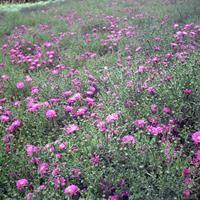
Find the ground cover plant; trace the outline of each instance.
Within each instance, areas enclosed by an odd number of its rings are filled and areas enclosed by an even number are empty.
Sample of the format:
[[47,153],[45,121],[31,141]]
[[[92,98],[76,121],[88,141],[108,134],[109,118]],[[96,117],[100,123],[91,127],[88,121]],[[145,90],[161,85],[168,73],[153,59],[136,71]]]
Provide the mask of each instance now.
[[1,10],[0,15],[0,109],[0,199],[10,200],[15,199],[40,200],[44,199],[105,200],[157,200],[186,199],[195,200],[200,199],[200,88],[200,2],[196,0],[92,0],[68,0],[41,6],[37,6],[9,11]]

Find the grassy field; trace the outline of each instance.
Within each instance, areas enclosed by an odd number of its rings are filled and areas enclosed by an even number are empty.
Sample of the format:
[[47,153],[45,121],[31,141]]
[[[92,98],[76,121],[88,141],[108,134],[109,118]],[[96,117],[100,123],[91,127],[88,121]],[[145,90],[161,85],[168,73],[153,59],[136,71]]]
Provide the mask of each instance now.
[[0,5],[0,137],[0,200],[19,200],[23,199],[32,200],[60,200],[64,199],[87,200],[176,200],[186,199],[195,200],[200,199],[200,63],[200,0],[67,0],[51,2],[21,5]]

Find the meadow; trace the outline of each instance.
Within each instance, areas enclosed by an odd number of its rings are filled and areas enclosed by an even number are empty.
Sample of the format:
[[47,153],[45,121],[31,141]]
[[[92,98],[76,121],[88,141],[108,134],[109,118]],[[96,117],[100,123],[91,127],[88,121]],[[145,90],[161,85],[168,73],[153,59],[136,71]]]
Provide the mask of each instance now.
[[64,0],[51,2],[41,2],[33,4],[22,4],[0,5],[0,168],[0,200],[72,200],[196,200],[200,199],[200,11],[200,0]]

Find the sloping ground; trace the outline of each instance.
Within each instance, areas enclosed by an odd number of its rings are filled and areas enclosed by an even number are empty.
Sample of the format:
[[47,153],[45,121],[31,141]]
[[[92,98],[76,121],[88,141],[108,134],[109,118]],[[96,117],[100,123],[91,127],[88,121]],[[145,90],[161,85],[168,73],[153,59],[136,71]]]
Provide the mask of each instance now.
[[200,79],[199,61],[200,51],[200,4],[198,0],[176,0],[100,0],[67,0],[44,6],[39,6],[20,9],[11,12],[2,10],[0,16],[0,41],[1,45],[0,64],[0,131],[2,139],[0,143],[0,199],[44,199],[131,200],[156,200],[189,199],[196,200],[200,198],[199,188],[200,138]]

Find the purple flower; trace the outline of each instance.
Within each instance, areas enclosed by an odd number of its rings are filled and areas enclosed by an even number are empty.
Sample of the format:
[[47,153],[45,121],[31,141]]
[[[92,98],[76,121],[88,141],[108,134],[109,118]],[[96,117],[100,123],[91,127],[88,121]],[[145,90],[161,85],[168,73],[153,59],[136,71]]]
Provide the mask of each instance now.
[[17,83],[16,84],[16,88],[20,90],[24,88],[25,86],[23,82],[19,82]]
[[38,170],[38,174],[40,175],[44,174],[48,172],[48,164],[47,163],[43,163],[39,165]]
[[196,154],[196,158],[199,162],[200,160],[200,148],[199,150],[197,150]]
[[131,135],[126,135],[122,137],[121,142],[124,144],[134,144],[135,142],[135,138]]
[[109,115],[106,117],[106,121],[109,125],[110,124],[118,120],[119,119],[119,115],[117,113],[113,113]]
[[92,165],[97,166],[100,161],[100,156],[99,156],[94,152],[91,157],[90,161]]
[[70,174],[72,178],[78,178],[80,176],[81,172],[79,168],[73,168],[72,170],[71,168]]
[[67,146],[67,142],[62,142],[64,143],[59,144],[58,149],[61,150],[65,150]]
[[71,197],[77,195],[78,189],[79,188],[75,185],[73,184],[71,185],[66,188],[65,187],[64,193],[65,193]]
[[54,187],[58,189],[59,188],[65,186],[65,178],[63,177],[57,177],[59,178],[55,178],[54,181]]
[[45,117],[48,119],[52,119],[56,117],[57,116],[55,111],[53,110],[47,110],[45,114]]
[[163,133],[163,128],[161,126],[157,125],[156,127],[151,125],[148,125],[147,128],[147,132],[151,133],[152,135],[156,136]]
[[171,109],[169,107],[165,106],[164,108],[163,106],[162,112],[167,113],[171,113]]
[[192,89],[186,88],[188,89],[184,89],[183,92],[185,95],[193,94],[192,93]]
[[21,179],[17,181],[16,184],[17,189],[19,190],[23,189],[23,188],[28,186],[28,183],[27,179]]
[[200,131],[197,132],[196,132],[192,135],[192,139],[196,145],[197,144],[200,143]]
[[138,128],[143,128],[145,124],[145,121],[143,119],[139,119],[134,121],[134,125]]
[[72,134],[79,130],[79,127],[77,125],[73,124],[72,124],[70,125],[69,125],[66,127],[65,128],[66,133],[68,134]]
[[32,157],[33,153],[37,153],[39,151],[38,147],[35,146],[30,144],[27,144],[26,147],[26,152],[28,156]]

